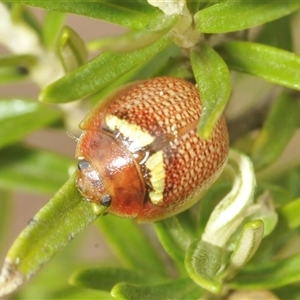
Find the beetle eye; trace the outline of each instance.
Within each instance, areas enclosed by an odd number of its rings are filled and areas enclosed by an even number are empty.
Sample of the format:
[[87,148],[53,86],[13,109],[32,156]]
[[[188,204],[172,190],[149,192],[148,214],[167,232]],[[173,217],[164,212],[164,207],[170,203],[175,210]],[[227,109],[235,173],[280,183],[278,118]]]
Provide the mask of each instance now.
[[80,159],[78,162],[78,168],[79,170],[83,170],[88,169],[91,165],[89,161],[84,159]]
[[101,205],[105,206],[106,207],[110,206],[112,200],[110,195],[107,194],[103,196],[101,200]]

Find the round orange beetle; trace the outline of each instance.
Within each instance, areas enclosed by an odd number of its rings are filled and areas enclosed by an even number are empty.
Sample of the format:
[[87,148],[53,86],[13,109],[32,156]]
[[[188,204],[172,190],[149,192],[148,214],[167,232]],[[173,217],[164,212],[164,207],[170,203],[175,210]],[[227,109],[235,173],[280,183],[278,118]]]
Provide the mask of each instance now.
[[201,196],[215,181],[221,173],[227,160],[229,146],[227,128],[223,116],[219,119],[210,138],[204,141],[199,138],[195,129],[201,116],[202,105],[198,90],[193,84],[182,79],[169,77],[160,77],[143,81],[135,82],[122,88],[102,102],[91,111],[80,124],[80,128],[84,130],[78,141],[76,152],[76,156],[78,160],[77,185],[83,196],[90,201],[105,206],[109,207],[108,212],[118,216],[134,218],[139,222],[156,221],[179,213],[190,207],[199,200]]

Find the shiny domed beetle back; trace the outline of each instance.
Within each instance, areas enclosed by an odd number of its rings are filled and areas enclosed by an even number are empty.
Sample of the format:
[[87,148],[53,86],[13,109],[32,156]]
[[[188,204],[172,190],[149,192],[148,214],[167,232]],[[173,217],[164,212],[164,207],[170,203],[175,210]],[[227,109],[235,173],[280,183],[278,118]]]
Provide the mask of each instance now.
[[94,108],[79,126],[85,131],[81,136],[77,146],[76,155],[78,159],[77,184],[84,197],[93,202],[109,207],[109,212],[119,216],[134,218],[141,222],[154,221],[174,215],[192,206],[220,175],[227,160],[228,152],[228,137],[226,125],[223,116],[219,119],[210,138],[205,141],[199,138],[195,129],[201,116],[201,102],[197,88],[191,83],[181,79],[169,77],[161,77],[133,83],[124,87]]

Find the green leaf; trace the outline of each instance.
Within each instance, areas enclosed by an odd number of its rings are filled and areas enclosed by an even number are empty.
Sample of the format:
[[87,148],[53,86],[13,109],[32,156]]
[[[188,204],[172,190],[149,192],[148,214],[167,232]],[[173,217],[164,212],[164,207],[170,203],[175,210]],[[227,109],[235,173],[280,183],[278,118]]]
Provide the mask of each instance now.
[[23,100],[15,98],[7,100],[6,99],[0,100],[0,148],[15,142],[23,138],[23,137],[36,130],[44,127],[56,121],[60,118],[62,113],[60,111],[52,109],[53,108],[36,102]]
[[112,291],[112,295],[118,299],[128,299],[137,300],[135,299],[144,300],[170,299],[179,300],[184,300],[188,299],[191,300],[195,300],[199,299],[203,296],[204,292],[201,288],[193,283],[189,278],[181,278],[183,279],[172,280],[172,281],[157,285],[148,285],[137,286],[124,283],[121,283],[115,286]]
[[[116,89],[123,85],[133,81],[145,79],[155,77],[161,76],[172,75],[168,71],[178,64],[174,64],[172,57],[181,55],[179,48],[173,44],[169,44],[168,46],[154,56],[147,62],[133,69],[124,75],[120,77],[94,94],[89,97],[90,102],[94,104],[98,103],[102,99],[107,95],[112,92]],[[172,66],[169,68],[166,66],[170,64]],[[183,68],[186,70],[186,66]]]
[[66,72],[70,72],[75,70],[86,62],[88,55],[86,47],[84,42],[81,38],[71,27],[65,26],[62,30],[58,39],[57,46],[57,52],[60,59]]
[[0,257],[2,257],[3,252],[4,248],[4,244],[5,240],[8,235],[9,227],[9,221],[11,217],[11,213],[12,204],[11,206],[12,200],[12,193],[6,189],[1,188],[0,191]]
[[292,201],[280,209],[280,213],[284,218],[288,225],[290,229],[294,229],[299,227],[300,225],[300,217],[299,213],[300,209],[300,198],[299,198]]
[[59,12],[51,11],[47,11],[45,18],[42,34],[43,40],[43,42],[46,47],[47,48],[51,48],[55,46],[56,41],[65,19],[65,14]]
[[103,38],[95,40],[89,42],[88,46],[91,51],[100,50],[106,50],[114,52],[129,52],[137,50],[141,48],[149,46],[155,42],[164,35],[171,30],[178,20],[178,16],[170,15],[172,16],[159,15],[158,17],[150,21],[150,23],[144,28],[138,31],[130,32],[121,36]]
[[17,1],[13,0],[12,0],[6,2],[13,2],[20,3],[53,11],[57,11],[67,13],[73,13],[103,20],[133,29],[143,28],[149,21],[152,17],[158,13],[158,10],[149,5],[144,1],[125,2],[119,1],[110,1],[100,0],[96,2],[85,2],[77,0],[75,1],[68,0],[62,1],[43,1],[21,0]]
[[109,244],[125,266],[150,272],[160,274],[166,274],[165,267],[158,253],[150,243],[149,239],[146,236],[139,225],[133,220],[123,218],[119,218],[111,216],[107,216],[104,218],[100,218],[97,220],[97,224],[108,241]]
[[70,158],[53,153],[41,150],[33,149],[17,144],[17,145],[6,147],[0,150],[0,188],[7,188],[17,190],[25,190],[29,191],[49,194],[54,193],[62,186],[69,176],[69,168],[73,165],[74,161]]
[[0,64],[1,68],[4,67],[13,67],[11,66],[20,67],[29,68],[37,62],[37,60],[36,56],[32,55],[28,55],[24,54],[25,55],[12,55],[4,56],[0,57]]
[[293,89],[300,90],[300,56],[293,53],[269,46],[255,43],[238,41],[236,42],[230,42],[223,45],[219,48],[221,54],[229,66],[234,70],[250,74],[264,79],[270,82],[284,86]]
[[214,5],[199,11],[195,16],[196,28],[203,33],[223,33],[241,30],[253,27],[285,16],[295,11],[300,7],[300,3],[297,1],[276,1],[276,5],[271,1],[248,1],[244,2],[238,1],[226,1]]
[[77,188],[74,174],[67,182],[41,210],[34,217],[16,239],[9,251],[6,257],[0,278],[0,295],[2,296],[13,291],[19,286],[27,281],[45,264],[59,251],[65,247],[74,237],[92,222],[106,211],[107,207],[93,205],[83,199]]
[[105,52],[73,72],[67,75],[45,88],[41,93],[39,97],[41,101],[45,102],[60,103],[67,102],[85,97],[101,89],[119,78],[134,68],[144,63],[167,46],[171,41],[171,36],[165,36],[150,46],[131,53],[125,54]]
[[229,284],[231,288],[248,289],[266,289],[282,287],[282,286],[296,282],[300,281],[300,272],[299,268],[300,260],[300,254],[298,254],[293,256],[280,260],[274,262],[263,264],[258,265],[246,268],[237,275]]
[[[273,104],[265,122],[257,137],[255,139],[251,148],[250,153],[253,163],[256,169],[261,169],[269,165],[277,159],[278,159],[281,154],[296,131],[300,120],[300,102],[287,93],[284,93],[279,96],[274,104]],[[285,120],[283,125],[282,120]]]
[[191,63],[194,74],[199,90],[202,103],[202,112],[198,128],[198,132],[201,138],[205,139],[209,138],[217,121],[220,117],[230,96],[231,88],[231,81],[229,71],[227,66],[223,60],[214,49],[207,44],[203,44],[196,48],[191,49]]
[[264,232],[264,224],[262,220],[258,220],[248,222],[244,225],[240,234],[237,241],[236,247],[231,255],[227,265],[223,271],[217,277],[227,281],[236,275],[236,274],[253,256],[257,250],[262,240]]
[[192,240],[192,237],[187,234],[184,230],[179,221],[177,217],[171,217],[164,220],[154,223],[156,233],[159,239],[165,250],[179,265],[183,263],[186,251]]
[[53,260],[48,263],[46,268],[44,268],[27,284],[20,288],[20,289],[17,293],[17,299],[36,299],[37,294],[40,299],[60,299],[63,294],[66,299],[70,293],[73,294],[77,291],[82,292],[87,290],[74,288],[68,284],[68,280],[69,276],[84,264],[81,257],[82,248],[86,249],[84,245],[87,239],[85,233],[81,233],[78,237],[65,247],[64,251],[62,251],[56,254]]
[[222,283],[216,278],[216,274],[220,268],[222,263],[223,252],[222,248],[213,245],[206,242],[202,240],[197,240],[190,245],[186,254],[185,263],[186,268],[189,275],[194,281],[203,288],[213,293],[217,294],[221,291],[222,287]]
[[159,281],[160,277],[154,276],[156,275],[151,273],[138,270],[127,269],[121,268],[89,268],[87,269],[80,270],[73,273],[69,281],[73,285],[82,288],[94,289],[99,290],[110,291],[117,283],[122,282],[136,284],[151,283]]

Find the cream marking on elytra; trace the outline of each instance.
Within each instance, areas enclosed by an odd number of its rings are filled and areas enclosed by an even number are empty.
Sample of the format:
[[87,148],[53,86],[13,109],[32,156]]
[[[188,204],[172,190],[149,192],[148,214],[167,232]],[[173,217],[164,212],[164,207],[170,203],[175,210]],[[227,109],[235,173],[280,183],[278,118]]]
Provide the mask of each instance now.
[[154,190],[149,193],[150,201],[155,205],[162,205],[163,203],[163,194],[165,187],[165,179],[166,175],[165,172],[165,168],[163,158],[163,151],[159,151],[150,156],[145,165],[150,172],[150,181]]
[[117,130],[126,138],[130,141],[129,150],[133,152],[142,148],[150,144],[154,141],[154,137],[153,137],[146,131],[145,131],[139,126],[135,124],[132,124],[125,120],[121,119],[120,119],[116,116],[108,114],[105,119],[106,123],[106,124],[109,128],[111,131]]

